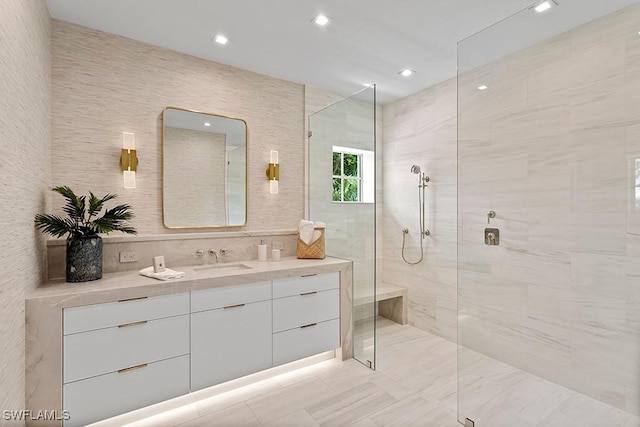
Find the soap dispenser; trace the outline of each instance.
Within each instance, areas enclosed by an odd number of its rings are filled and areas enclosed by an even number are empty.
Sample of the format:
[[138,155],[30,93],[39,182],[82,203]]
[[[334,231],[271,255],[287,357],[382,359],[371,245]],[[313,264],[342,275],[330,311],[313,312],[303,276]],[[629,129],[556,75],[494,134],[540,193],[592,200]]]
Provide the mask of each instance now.
[[264,239],[261,239],[260,243],[258,246],[258,260],[263,262],[267,261],[267,246],[264,242]]

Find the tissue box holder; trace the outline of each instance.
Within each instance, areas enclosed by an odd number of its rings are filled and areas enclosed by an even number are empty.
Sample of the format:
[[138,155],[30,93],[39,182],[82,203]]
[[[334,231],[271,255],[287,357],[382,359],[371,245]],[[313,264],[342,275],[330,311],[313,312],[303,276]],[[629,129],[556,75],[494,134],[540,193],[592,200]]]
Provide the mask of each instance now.
[[297,259],[325,259],[325,228],[314,228],[314,230],[319,230],[321,234],[320,238],[308,245],[301,240],[299,234],[297,238]]

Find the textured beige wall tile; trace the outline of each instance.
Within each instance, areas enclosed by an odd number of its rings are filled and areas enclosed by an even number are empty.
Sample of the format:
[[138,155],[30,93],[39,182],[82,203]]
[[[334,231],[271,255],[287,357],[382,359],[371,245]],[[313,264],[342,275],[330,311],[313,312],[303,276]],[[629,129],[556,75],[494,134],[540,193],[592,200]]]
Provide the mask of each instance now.
[[33,219],[35,214],[48,211],[48,187],[50,183],[51,117],[51,27],[49,15],[45,2],[35,1],[8,0],[3,2],[0,20],[0,115],[0,179],[2,183],[0,220],[4,228],[0,253],[0,339],[3,349],[0,353],[0,410],[20,410],[24,409],[25,327],[24,300],[26,294],[37,287],[45,275],[44,235],[34,230]]
[[[248,126],[247,197],[247,223],[245,227],[229,229],[253,233],[245,238],[235,237],[207,242],[187,237],[181,242],[140,242],[134,239],[113,245],[105,245],[105,272],[139,269],[148,265],[152,256],[162,254],[175,265],[191,265],[202,261],[191,256],[195,250],[226,247],[234,249],[236,259],[253,259],[257,251],[255,247],[262,231],[293,230],[303,216],[304,172],[303,140],[304,94],[300,85],[141,43],[133,40],[54,20],[53,25],[53,185],[71,185],[79,194],[91,191],[99,195],[114,192],[119,194],[118,203],[130,203],[136,216],[132,223],[141,235],[185,233],[185,229],[167,229],[162,224],[162,111],[167,105],[244,119]],[[140,162],[137,174],[137,189],[124,189],[118,163],[122,131],[134,132]],[[280,194],[270,195],[265,172],[270,150],[278,150],[280,165]],[[59,246],[51,247],[50,278],[63,277],[64,253]],[[120,251],[138,252],[139,263],[120,264],[117,257]],[[285,255],[293,253],[295,243],[286,238],[279,238],[285,245]],[[59,212],[62,199],[54,195],[52,200],[53,212]],[[186,230],[196,238],[198,233],[212,231],[206,228]]]
[[[184,231],[167,229],[162,226],[161,135],[161,114],[166,105],[245,119],[248,129],[248,211],[246,231],[293,229],[303,214],[303,159],[304,101],[303,86],[149,45],[125,38],[59,21],[53,21],[53,184],[70,186],[81,193],[91,190],[97,194],[116,192],[121,196],[117,201],[130,203],[136,216],[132,224],[142,234],[157,234]],[[122,131],[135,133],[139,159],[136,190],[123,190],[122,175],[118,168]],[[271,149],[280,152],[280,194],[270,195],[265,171]],[[53,199],[54,212],[59,212],[60,198]]]

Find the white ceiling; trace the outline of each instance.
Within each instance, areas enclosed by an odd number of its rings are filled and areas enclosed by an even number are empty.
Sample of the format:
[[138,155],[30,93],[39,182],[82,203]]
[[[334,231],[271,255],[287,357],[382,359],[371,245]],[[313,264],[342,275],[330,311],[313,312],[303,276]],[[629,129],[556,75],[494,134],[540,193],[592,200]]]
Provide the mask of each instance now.
[[[454,76],[456,72],[456,46],[457,42],[506,17],[533,4],[536,0],[46,0],[52,17],[233,66],[347,95],[361,90],[363,83],[377,83],[379,103],[386,103],[413,93]],[[559,0],[559,7],[570,20],[558,19],[554,21],[558,31],[593,19],[639,0]],[[327,27],[321,28],[310,22],[317,13],[323,13],[334,19]],[[224,47],[211,41],[214,33],[224,33],[230,40]],[[416,74],[408,79],[396,74],[405,68],[416,70]]]

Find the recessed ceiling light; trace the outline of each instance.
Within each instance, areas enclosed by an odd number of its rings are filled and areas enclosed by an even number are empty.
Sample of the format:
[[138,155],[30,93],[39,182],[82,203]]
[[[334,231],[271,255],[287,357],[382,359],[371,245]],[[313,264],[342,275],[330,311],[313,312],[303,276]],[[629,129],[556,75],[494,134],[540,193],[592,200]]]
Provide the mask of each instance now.
[[408,77],[414,74],[416,72],[413,70],[409,69],[405,69],[397,73],[405,77]]
[[539,13],[545,12],[546,11],[550,9],[554,3],[550,0],[545,0],[534,7],[534,10]]
[[219,44],[224,45],[228,42],[228,38],[225,36],[221,34],[216,34],[214,38],[215,42]]
[[366,87],[370,87],[374,85],[370,83],[363,83],[362,86]]
[[478,87],[478,90],[484,91],[484,90],[488,89],[488,86],[484,85],[482,85]]
[[204,126],[207,127],[211,126],[211,123],[207,122],[206,123],[205,121]]
[[330,22],[330,18],[325,15],[321,14],[318,14],[314,19],[314,23],[315,23],[320,26],[324,26],[328,24]]

